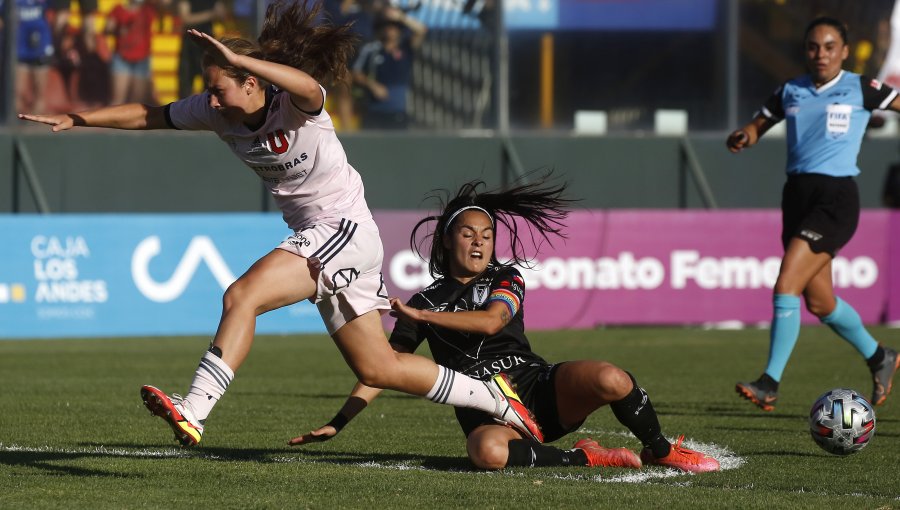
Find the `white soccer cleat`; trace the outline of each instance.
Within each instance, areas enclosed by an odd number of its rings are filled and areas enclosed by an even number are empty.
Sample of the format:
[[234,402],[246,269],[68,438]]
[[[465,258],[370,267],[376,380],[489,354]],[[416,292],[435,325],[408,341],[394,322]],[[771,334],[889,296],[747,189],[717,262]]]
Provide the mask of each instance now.
[[184,447],[195,446],[200,442],[203,431],[203,425],[194,416],[189,407],[185,405],[184,400],[180,395],[174,394],[170,397],[154,386],[146,385],[141,388],[141,396],[144,404],[150,412],[166,421],[174,431],[176,440]]
[[509,426],[535,441],[543,442],[543,436],[540,427],[533,417],[530,411],[525,407],[506,374],[501,373],[495,375],[485,384],[494,396],[496,404],[494,420],[501,424]]

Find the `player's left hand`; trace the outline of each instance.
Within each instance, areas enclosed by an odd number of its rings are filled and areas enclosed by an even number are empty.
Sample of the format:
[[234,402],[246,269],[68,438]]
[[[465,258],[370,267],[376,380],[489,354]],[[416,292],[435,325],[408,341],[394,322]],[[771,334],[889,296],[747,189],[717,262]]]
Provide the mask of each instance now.
[[193,42],[203,48],[204,50],[212,55],[216,64],[220,66],[225,65],[237,65],[237,62],[240,57],[219,41],[210,35],[195,29],[189,29],[187,32]]
[[293,446],[326,441],[332,438],[338,434],[337,429],[331,425],[325,425],[304,435],[293,438],[288,443],[288,445]]
[[39,115],[18,113],[17,116],[18,119],[49,125],[52,127],[51,131],[56,132],[67,130],[76,125],[75,121],[79,118],[73,114],[47,115]]
[[392,310],[391,315],[400,319],[404,319],[415,323],[423,321],[420,316],[422,311],[408,306],[404,303],[399,298],[393,297],[389,299]]

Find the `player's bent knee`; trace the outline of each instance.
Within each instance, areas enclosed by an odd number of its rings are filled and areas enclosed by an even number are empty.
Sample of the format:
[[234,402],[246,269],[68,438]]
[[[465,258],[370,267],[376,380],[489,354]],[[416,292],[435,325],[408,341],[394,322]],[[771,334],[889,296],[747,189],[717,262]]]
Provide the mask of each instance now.
[[622,398],[630,392],[633,387],[632,381],[628,374],[623,370],[609,363],[604,363],[602,367],[596,374],[598,387],[602,395],[615,400]]
[[828,302],[824,300],[813,300],[807,299],[806,304],[807,310],[812,314],[820,318],[827,316],[835,309],[834,302]]
[[226,290],[223,296],[223,309],[227,311],[247,303],[246,296],[247,293],[245,288],[246,286],[241,280],[237,280],[230,285]]
[[385,389],[393,389],[398,386],[394,376],[390,371],[371,363],[367,363],[359,366],[352,367],[357,379],[363,384],[374,388]]
[[227,313],[238,310],[253,311],[257,316],[269,309],[260,302],[259,293],[253,292],[251,285],[240,279],[231,284],[226,290],[223,296],[223,311]]
[[468,455],[472,463],[477,467],[481,469],[497,470],[506,467],[509,453],[508,446],[502,442],[490,440],[470,440],[467,444]]

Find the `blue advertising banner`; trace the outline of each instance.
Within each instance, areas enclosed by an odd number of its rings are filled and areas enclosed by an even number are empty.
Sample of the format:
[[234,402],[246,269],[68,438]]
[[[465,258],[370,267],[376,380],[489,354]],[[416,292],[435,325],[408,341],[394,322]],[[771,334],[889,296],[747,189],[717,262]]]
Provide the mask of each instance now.
[[[630,30],[634,31],[645,30],[674,31],[691,30],[712,30],[716,21],[716,0],[504,0],[504,23],[509,30]],[[484,28],[479,19],[479,12],[493,4],[480,0],[470,2],[438,0],[401,0],[398,5],[411,10],[409,14],[431,28],[473,29]]]
[[[0,215],[0,334],[0,338],[45,338],[91,336],[178,335],[214,334],[221,314],[222,295],[225,289],[260,257],[290,234],[279,214],[216,214],[64,215]],[[325,332],[315,305],[304,302],[259,317],[257,333]]]
[[658,30],[662,31],[701,30],[710,30],[714,27],[716,19],[716,0],[559,0],[558,28],[562,30]]
[[506,27],[510,30],[555,30],[560,28],[559,23],[560,0],[508,0],[504,2],[504,20]]

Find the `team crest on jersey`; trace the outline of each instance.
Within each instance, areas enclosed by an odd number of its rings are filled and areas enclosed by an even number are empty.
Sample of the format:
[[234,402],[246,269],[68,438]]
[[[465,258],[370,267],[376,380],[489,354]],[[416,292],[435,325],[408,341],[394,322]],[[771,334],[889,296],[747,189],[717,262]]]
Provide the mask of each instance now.
[[483,304],[487,299],[489,294],[490,289],[488,285],[484,284],[479,284],[474,286],[473,293],[473,298],[475,305],[479,306]]
[[269,152],[267,148],[261,141],[259,137],[256,137],[249,147],[246,152],[249,155],[254,155],[265,154]]

